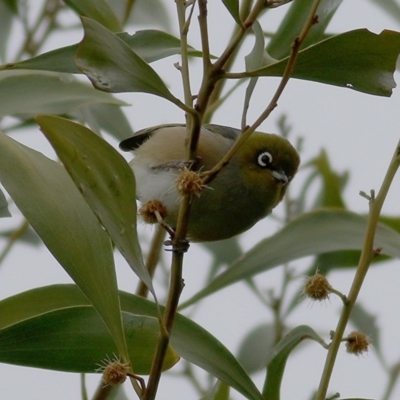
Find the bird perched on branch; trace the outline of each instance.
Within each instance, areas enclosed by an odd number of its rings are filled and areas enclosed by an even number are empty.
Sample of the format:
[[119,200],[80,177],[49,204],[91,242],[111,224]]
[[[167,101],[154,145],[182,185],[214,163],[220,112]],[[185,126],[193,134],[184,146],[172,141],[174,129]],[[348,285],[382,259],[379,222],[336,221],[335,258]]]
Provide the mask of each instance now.
[[[166,124],[140,130],[136,134],[120,143],[120,148],[125,151],[133,151],[135,157],[130,163],[135,175],[137,188],[137,197],[143,205],[141,214],[153,213],[164,220],[170,227],[175,228],[182,194],[192,194],[192,200],[188,228],[188,238],[193,241],[212,241],[224,239],[237,235],[251,228],[255,223],[269,214],[282,199],[299,166],[300,158],[294,147],[284,138],[277,135],[258,132],[254,132],[237,151],[226,166],[206,185],[202,185],[201,174],[213,168],[222,158],[232,146],[241,133],[238,129],[212,124],[202,126],[195,159],[186,162],[186,126],[179,124]],[[156,222],[157,218],[148,217],[144,219],[150,222]]]

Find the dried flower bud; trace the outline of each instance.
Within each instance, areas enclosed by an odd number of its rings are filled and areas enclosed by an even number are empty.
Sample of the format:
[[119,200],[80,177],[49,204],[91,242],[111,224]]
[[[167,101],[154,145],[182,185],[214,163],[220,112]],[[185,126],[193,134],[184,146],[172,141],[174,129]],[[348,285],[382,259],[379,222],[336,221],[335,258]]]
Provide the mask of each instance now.
[[331,292],[331,287],[328,281],[324,276],[319,273],[316,274],[308,278],[304,286],[303,292],[305,296],[309,297],[311,299],[316,301],[320,301],[324,300],[328,298]]
[[196,171],[192,171],[186,168],[185,167],[178,177],[176,181],[176,186],[179,193],[183,196],[190,195],[194,195],[200,197],[201,192],[205,186],[200,176]]
[[149,224],[153,224],[159,222],[159,219],[164,219],[167,214],[167,210],[165,206],[160,201],[156,200],[151,200],[140,206],[139,213],[142,217],[144,221]]
[[103,361],[101,366],[97,371],[103,373],[102,380],[104,384],[112,386],[122,384],[126,379],[129,374],[129,363],[123,363],[119,360],[112,361],[108,359]]
[[367,352],[369,347],[370,341],[367,336],[363,333],[362,332],[354,331],[349,334],[347,338],[345,338],[346,342],[346,344],[347,352],[350,353],[358,355],[362,354],[363,352]]

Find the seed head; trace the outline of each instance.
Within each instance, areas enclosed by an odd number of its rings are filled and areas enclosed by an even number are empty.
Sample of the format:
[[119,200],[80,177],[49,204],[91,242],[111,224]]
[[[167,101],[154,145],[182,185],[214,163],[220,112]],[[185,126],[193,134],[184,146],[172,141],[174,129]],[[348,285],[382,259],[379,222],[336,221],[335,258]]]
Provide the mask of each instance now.
[[303,291],[304,295],[315,301],[321,301],[329,298],[331,291],[331,286],[325,276],[324,276],[317,272],[316,274],[308,278],[304,286]]
[[358,331],[355,331],[350,333],[346,339],[346,346],[347,352],[352,354],[359,355],[365,352],[367,352],[370,344],[370,341],[367,336],[363,333]]
[[126,379],[129,374],[130,368],[130,363],[123,363],[116,355],[113,361],[108,357],[99,364],[99,368],[95,371],[103,373],[102,380],[106,387],[108,385],[113,386],[124,383]]
[[176,181],[176,186],[178,191],[182,196],[193,195],[200,197],[201,192],[205,186],[201,178],[197,172],[184,168],[180,175],[178,177]]
[[159,222],[167,216],[167,208],[160,201],[156,200],[151,200],[140,206],[139,213],[142,217],[144,222],[149,224],[153,224]]

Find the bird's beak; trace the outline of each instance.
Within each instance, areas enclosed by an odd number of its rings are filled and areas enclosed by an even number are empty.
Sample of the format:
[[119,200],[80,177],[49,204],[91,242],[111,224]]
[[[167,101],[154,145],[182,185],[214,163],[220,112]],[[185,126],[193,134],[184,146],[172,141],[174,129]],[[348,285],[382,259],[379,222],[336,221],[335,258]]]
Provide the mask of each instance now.
[[289,183],[289,180],[286,174],[282,171],[272,171],[272,176],[273,174],[274,178],[281,182],[285,185]]

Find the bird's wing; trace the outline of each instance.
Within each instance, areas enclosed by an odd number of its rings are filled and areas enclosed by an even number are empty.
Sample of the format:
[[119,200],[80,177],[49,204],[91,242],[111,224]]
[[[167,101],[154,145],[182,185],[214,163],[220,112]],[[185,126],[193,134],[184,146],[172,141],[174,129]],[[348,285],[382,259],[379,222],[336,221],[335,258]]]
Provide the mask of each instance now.
[[186,124],[177,124],[172,123],[170,124],[164,124],[151,127],[143,129],[138,131],[132,136],[120,142],[119,146],[121,150],[126,151],[130,151],[134,150],[138,148],[153,134],[158,130],[162,128],[175,127],[184,127]]
[[241,130],[234,128],[231,127],[214,124],[205,124],[203,127],[208,130],[214,133],[222,136],[226,138],[231,140],[232,142],[236,141],[237,137],[241,134]]
[[[164,124],[151,127],[143,129],[138,131],[132,136],[120,142],[119,146],[121,150],[126,151],[130,151],[134,150],[138,148],[152,135],[158,130],[162,128],[177,127],[184,127],[186,124],[180,124],[173,123],[169,124]],[[241,130],[230,127],[220,125],[212,124],[206,124],[202,127],[213,133],[221,136],[234,142],[240,134]]]

